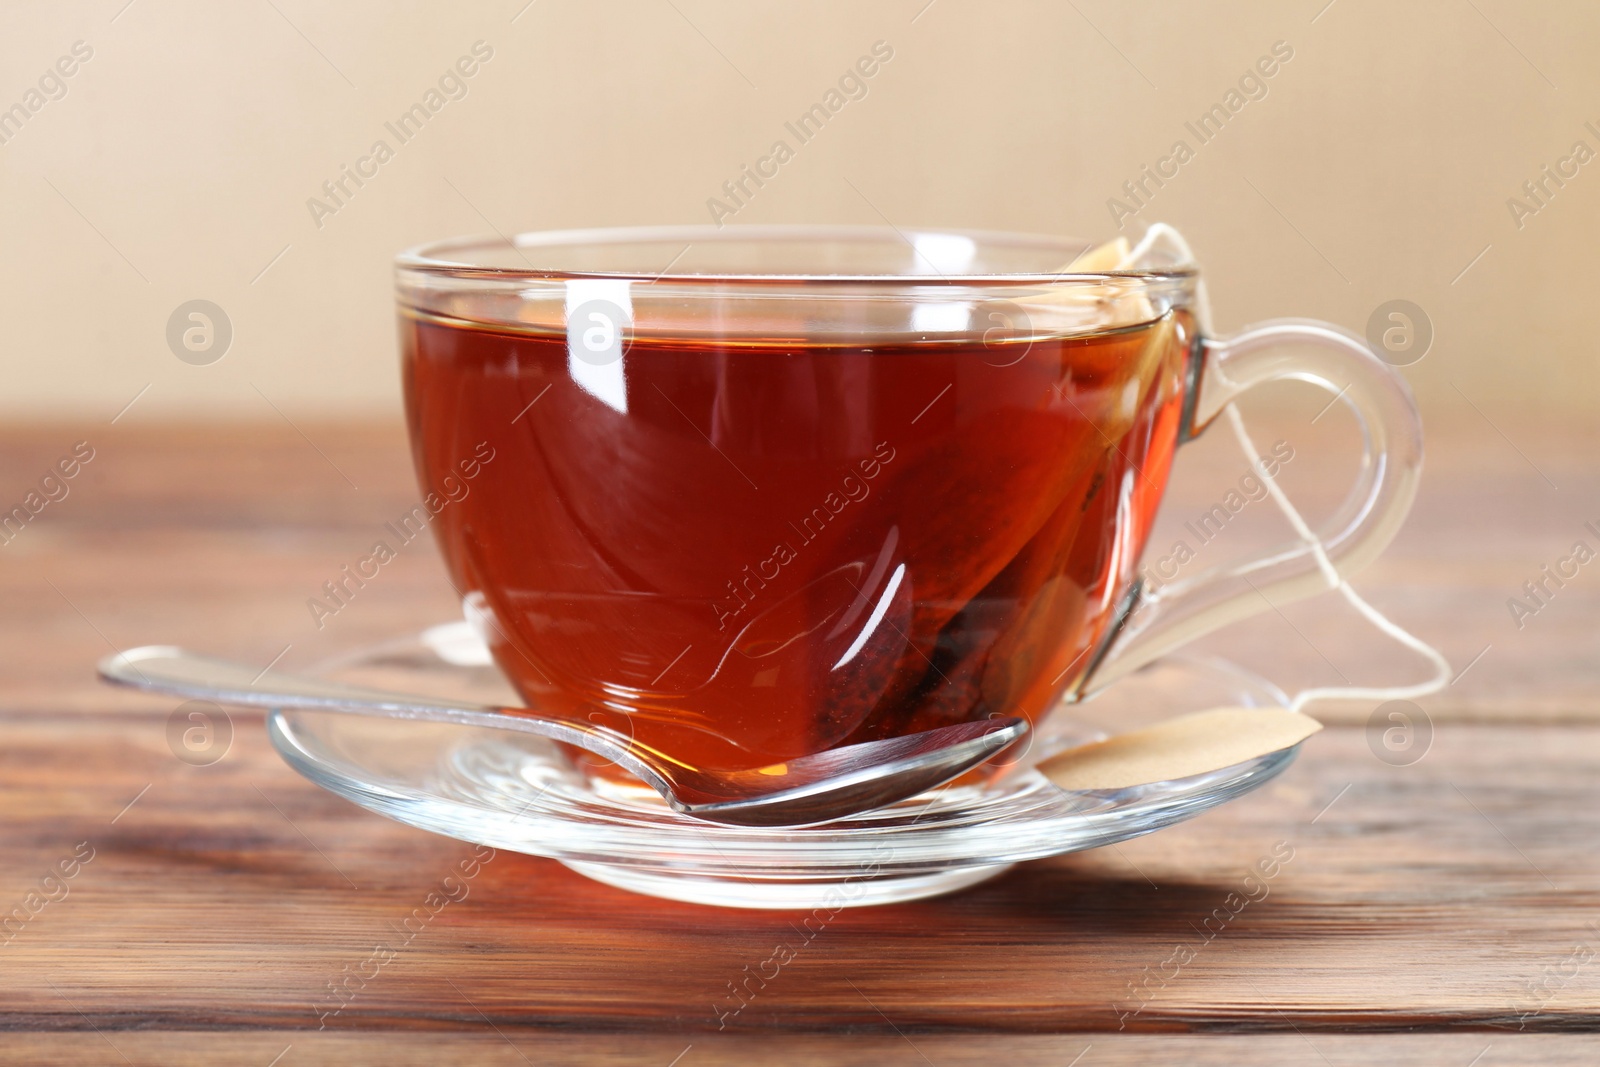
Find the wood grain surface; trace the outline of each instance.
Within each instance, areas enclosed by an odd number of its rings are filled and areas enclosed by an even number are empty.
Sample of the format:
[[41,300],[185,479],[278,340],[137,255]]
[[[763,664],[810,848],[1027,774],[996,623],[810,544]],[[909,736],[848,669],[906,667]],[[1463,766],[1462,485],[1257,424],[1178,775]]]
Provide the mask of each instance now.
[[[1516,445],[1469,421],[1431,429],[1430,466],[1412,523],[1360,586],[1378,604],[1443,648],[1461,675],[1444,693],[1424,701],[1434,730],[1421,760],[1397,767],[1373,754],[1372,704],[1320,707],[1327,728],[1278,781],[1195,821],[1120,846],[1021,866],[994,881],[945,899],[842,912],[722,1031],[716,1009],[730,982],[792,932],[792,915],[675,905],[594,884],[552,862],[501,853],[335,1016],[322,1014],[327,984],[358,963],[471,849],[366,813],[298,778],[270,750],[258,715],[237,712],[227,757],[204,768],[175,759],[166,735],[173,702],[98,686],[91,664],[111,649],[166,641],[295,669],[452,617],[457,609],[431,545],[417,541],[319,630],[304,603],[415,497],[399,426],[36,426],[0,432],[0,508],[7,508],[79,440],[96,449],[69,491],[0,549],[0,913],[45,901],[0,933],[0,1059],[32,1063],[681,1063],[1082,1063],[1591,1063],[1600,1041],[1600,697],[1600,571],[1570,579],[1519,630],[1505,603],[1600,519],[1594,429],[1529,424],[1510,428]],[[1423,669],[1326,601],[1292,606],[1205,642],[1288,685],[1414,679]],[[1182,458],[1156,544],[1209,504],[1243,469],[1238,453],[1204,440]],[[1285,477],[1313,509],[1334,502],[1349,473],[1318,451],[1341,432],[1298,422],[1285,428],[1300,450]],[[1223,924],[1206,923],[1261,857],[1290,854],[1269,890]],[[1224,555],[1279,536],[1264,513],[1229,531]]]

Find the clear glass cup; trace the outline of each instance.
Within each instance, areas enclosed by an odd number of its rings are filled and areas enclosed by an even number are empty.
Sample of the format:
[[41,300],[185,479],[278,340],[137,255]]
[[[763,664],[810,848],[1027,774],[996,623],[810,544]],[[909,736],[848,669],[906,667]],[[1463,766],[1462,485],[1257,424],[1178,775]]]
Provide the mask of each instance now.
[[434,529],[465,608],[506,675],[529,704],[590,719],[688,764],[748,768],[860,741],[974,719],[1015,714],[1038,726],[1047,714],[1216,627],[1329,587],[1329,574],[1303,542],[1141,592],[1138,565],[1177,447],[1200,433],[1226,404],[1255,385],[1284,378],[1312,382],[1345,400],[1362,426],[1365,458],[1344,505],[1317,531],[1334,570],[1347,576],[1371,561],[1394,535],[1413,498],[1421,460],[1420,420],[1403,379],[1352,333],[1324,323],[1281,319],[1217,339],[1196,328],[1196,266],[1159,250],[1130,270],[1069,270],[1085,242],[1015,235],[898,229],[738,226],[576,231],[442,242],[401,255],[397,270],[407,410],[424,503],[415,520]]

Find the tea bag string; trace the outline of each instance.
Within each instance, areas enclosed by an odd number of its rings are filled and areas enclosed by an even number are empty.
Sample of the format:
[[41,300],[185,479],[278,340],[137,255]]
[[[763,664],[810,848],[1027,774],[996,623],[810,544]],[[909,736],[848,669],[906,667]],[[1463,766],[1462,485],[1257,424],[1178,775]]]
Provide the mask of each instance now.
[[[1248,461],[1259,472],[1270,496],[1296,534],[1309,548],[1322,576],[1352,607],[1382,633],[1426,659],[1434,669],[1428,680],[1408,686],[1330,686],[1301,689],[1291,700],[1290,710],[1299,711],[1310,702],[1320,699],[1379,700],[1409,699],[1437,693],[1450,682],[1451,665],[1438,651],[1391,620],[1359,595],[1332,563],[1324,545],[1287,496],[1273,475],[1254,462],[1259,453],[1247,430],[1236,403],[1231,402],[1224,408],[1235,436]],[[1165,241],[1180,257],[1180,262],[1195,262],[1187,242],[1175,228],[1163,223],[1154,223],[1123,259],[1120,268],[1127,269],[1138,263],[1160,241]],[[1202,332],[1212,334],[1209,300],[1202,280],[1196,288],[1196,316]]]
[[[1265,471],[1260,470],[1264,483],[1285,518],[1307,545],[1325,578],[1353,608],[1384,634],[1428,660],[1434,668],[1433,675],[1425,681],[1409,686],[1381,686],[1375,687],[1341,686],[1315,687],[1301,690],[1292,699],[1290,709],[1297,711],[1316,699],[1388,700],[1413,698],[1432,694],[1444,688],[1451,676],[1451,665],[1438,651],[1388,618],[1358,594],[1333,565],[1322,542],[1309,527],[1275,479]],[[1235,435],[1247,457],[1259,456],[1236,405],[1230,402],[1225,410]]]

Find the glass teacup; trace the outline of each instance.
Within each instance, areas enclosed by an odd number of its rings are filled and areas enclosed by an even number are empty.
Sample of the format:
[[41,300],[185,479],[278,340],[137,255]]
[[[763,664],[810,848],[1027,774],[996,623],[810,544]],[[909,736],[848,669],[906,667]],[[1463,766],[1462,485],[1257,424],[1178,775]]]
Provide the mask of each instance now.
[[1173,582],[1141,600],[1139,562],[1177,449],[1244,389],[1277,378],[1312,381],[1344,397],[1360,418],[1368,451],[1354,490],[1320,535],[1331,565],[1347,575],[1380,553],[1409,508],[1420,464],[1420,426],[1404,380],[1352,334],[1321,323],[1280,320],[1219,341],[1197,330],[1198,269],[1175,253],[1153,252],[1131,269],[1065,269],[1087,246],[1073,241],[996,234],[803,227],[691,227],[563,232],[434,244],[399,258],[399,295],[407,413],[425,504],[459,594],[499,665],[529,705],[588,717],[684,764],[715,768],[759,767],[843,745],[995,716],[1021,716],[1031,722],[1214,627],[1327,587],[1328,573],[1305,545]]

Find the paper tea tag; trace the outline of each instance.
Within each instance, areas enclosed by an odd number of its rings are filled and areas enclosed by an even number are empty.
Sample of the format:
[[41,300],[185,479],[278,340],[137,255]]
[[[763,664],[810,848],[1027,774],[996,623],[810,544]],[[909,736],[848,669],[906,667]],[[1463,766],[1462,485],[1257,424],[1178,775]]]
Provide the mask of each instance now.
[[1146,728],[1068,750],[1038,765],[1037,770],[1059,787],[1071,791],[1108,790],[1175,780],[1226,768],[1295,745],[1323,728],[1320,723],[1308,716],[1282,708],[1221,707],[1176,717]]

